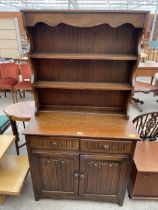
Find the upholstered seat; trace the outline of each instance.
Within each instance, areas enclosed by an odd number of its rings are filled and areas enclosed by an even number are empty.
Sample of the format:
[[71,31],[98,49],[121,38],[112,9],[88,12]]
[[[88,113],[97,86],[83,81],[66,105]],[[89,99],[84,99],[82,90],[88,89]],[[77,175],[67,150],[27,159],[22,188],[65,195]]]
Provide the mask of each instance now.
[[13,87],[17,82],[15,79],[10,78],[9,80],[9,78],[7,79],[0,80],[0,89],[9,89]]
[[7,116],[5,115],[0,115],[0,134],[3,134],[9,126],[10,124],[10,122]]
[[1,63],[0,66],[0,72],[1,76],[0,83],[0,90],[8,90],[10,91],[12,95],[13,103],[15,103],[14,95],[14,91],[13,89],[14,85],[18,82],[18,65],[13,63]]
[[32,87],[32,83],[31,85],[30,81],[23,81],[18,83],[13,87],[16,89],[29,89],[29,87],[31,91]]

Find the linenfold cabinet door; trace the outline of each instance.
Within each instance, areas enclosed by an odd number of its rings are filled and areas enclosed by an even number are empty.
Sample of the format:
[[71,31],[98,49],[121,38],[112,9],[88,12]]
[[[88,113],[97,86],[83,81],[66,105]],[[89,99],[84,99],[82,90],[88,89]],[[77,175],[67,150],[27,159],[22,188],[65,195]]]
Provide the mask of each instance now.
[[80,197],[92,199],[97,199],[104,200],[104,199],[117,202],[118,199],[120,199],[121,195],[120,193],[123,192],[125,193],[126,188],[126,184],[127,180],[126,181],[127,173],[129,173],[130,169],[129,165],[128,156],[118,155],[113,156],[109,155],[81,155],[80,158],[80,187],[79,189]]
[[[74,154],[66,154],[58,153],[60,154],[52,153],[54,154],[45,153],[41,152],[43,153],[38,153],[33,155],[35,161],[34,162],[34,166],[38,171],[40,174],[41,179],[40,179],[38,187],[38,191],[39,191],[41,195],[40,197],[52,197],[52,198],[60,195],[61,197],[66,198],[70,196],[70,197],[74,197],[78,196],[78,176],[79,158],[78,154],[72,153]],[[32,176],[36,179],[39,177],[35,177],[35,173],[33,172]]]

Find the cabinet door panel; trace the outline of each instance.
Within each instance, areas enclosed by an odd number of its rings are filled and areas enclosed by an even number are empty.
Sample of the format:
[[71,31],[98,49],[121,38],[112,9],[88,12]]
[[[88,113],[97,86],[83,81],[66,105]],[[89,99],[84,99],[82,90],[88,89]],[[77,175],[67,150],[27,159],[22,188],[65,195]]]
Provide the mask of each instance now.
[[125,195],[119,194],[123,191],[125,194],[125,190],[127,185],[127,179],[129,172],[129,165],[128,156],[122,156],[114,155],[116,156],[102,155],[81,155],[80,158],[80,197],[90,198],[95,199],[95,198],[99,199],[112,201],[116,202],[121,203],[121,197]]
[[74,155],[66,154],[45,154],[41,153],[43,154],[36,154],[38,157],[39,166],[41,181],[41,195],[45,197],[55,197],[59,195],[65,197],[65,198],[69,196],[78,196],[78,173],[79,161],[78,154],[72,154]]

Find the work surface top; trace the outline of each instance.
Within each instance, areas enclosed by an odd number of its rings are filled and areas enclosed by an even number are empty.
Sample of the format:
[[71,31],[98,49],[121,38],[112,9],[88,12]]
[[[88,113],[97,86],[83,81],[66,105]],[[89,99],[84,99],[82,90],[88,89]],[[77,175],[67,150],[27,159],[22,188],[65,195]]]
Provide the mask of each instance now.
[[147,141],[140,141],[142,142],[137,142],[137,143],[134,156],[134,161],[138,171],[141,172],[158,172],[158,143],[157,141],[153,142]]
[[42,135],[65,136],[84,137],[105,138],[128,139],[137,140],[140,138],[139,137],[134,127],[132,122],[127,120],[124,115],[111,115],[100,113],[89,113],[79,112],[53,111],[51,112],[39,112],[38,116],[34,116],[29,123],[24,132],[24,134],[29,135]]

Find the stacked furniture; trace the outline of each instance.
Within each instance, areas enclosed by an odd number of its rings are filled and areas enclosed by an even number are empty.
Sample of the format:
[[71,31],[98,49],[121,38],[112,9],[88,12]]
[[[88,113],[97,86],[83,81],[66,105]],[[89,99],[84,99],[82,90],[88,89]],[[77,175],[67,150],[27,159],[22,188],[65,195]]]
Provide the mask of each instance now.
[[24,156],[18,156],[8,155],[7,152],[10,147],[14,141],[15,139],[15,137],[14,136],[10,136],[0,135],[0,205],[3,204],[7,195],[19,195],[22,189],[26,176],[28,172],[29,168],[28,158]]
[[40,198],[77,198],[108,201],[118,203],[122,206],[127,185],[133,153],[138,135],[131,122],[127,121],[128,115],[128,108],[133,87],[132,80],[133,73],[136,68],[139,61],[139,45],[145,24],[147,13],[143,12],[83,11],[33,11],[25,10],[23,13],[24,24],[30,40],[31,48],[29,57],[34,75],[34,91],[36,107],[36,115],[30,122],[25,131],[27,147],[28,151],[34,190],[36,201]]
[[158,199],[158,163],[157,165],[158,158],[158,154],[157,152],[158,148],[158,144],[156,140],[158,139],[158,131],[157,127],[158,123],[158,112],[150,112],[152,113],[148,113],[142,114],[136,117],[133,121],[134,125],[135,125],[138,132],[142,141],[143,142],[137,142],[137,145],[135,150],[133,166],[132,167],[131,174],[128,187],[129,195],[131,198],[138,199],[154,199],[152,200]]
[[158,163],[157,165],[158,159],[158,143],[156,142],[152,142],[146,141],[144,142],[138,142],[136,148],[134,159],[134,163],[132,169],[132,171],[128,188],[129,192],[129,196],[134,199],[145,199],[158,200]]

